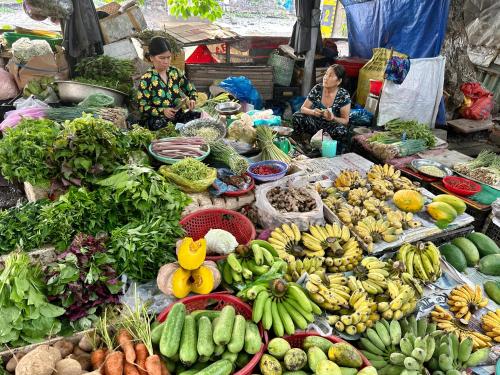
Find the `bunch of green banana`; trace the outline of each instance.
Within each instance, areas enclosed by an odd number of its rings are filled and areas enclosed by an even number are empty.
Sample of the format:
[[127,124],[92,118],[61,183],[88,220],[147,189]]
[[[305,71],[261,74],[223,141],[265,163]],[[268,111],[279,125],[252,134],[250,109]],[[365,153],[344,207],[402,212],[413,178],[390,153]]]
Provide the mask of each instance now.
[[254,286],[241,293],[248,299],[254,299],[252,310],[252,320],[256,323],[261,321],[264,329],[269,330],[272,328],[276,336],[280,337],[286,334],[290,335],[294,334],[296,329],[305,330],[309,324],[314,321],[314,314],[320,315],[323,311],[313,302],[309,299],[307,295],[300,286],[294,283],[288,283],[282,279],[275,279],[270,283],[266,283]]
[[419,375],[424,373],[424,363],[430,360],[435,350],[435,339],[432,335],[427,335],[423,337],[417,337],[412,333],[406,333],[404,337],[399,341],[400,352],[395,352],[390,355],[390,362],[395,365],[399,366],[403,366],[405,370],[402,371],[401,374],[412,375]]
[[324,258],[320,257],[315,258],[311,258],[297,259],[289,263],[288,262],[287,272],[284,276],[285,280],[289,281],[296,281],[305,273],[310,274],[308,275],[316,274],[321,276],[325,271],[325,269],[323,266]]
[[387,292],[390,298],[390,301],[380,301],[377,306],[379,311],[384,319],[389,319],[399,320],[411,313],[415,310],[417,302],[414,289],[398,280],[389,279],[387,282]]
[[464,370],[468,368],[477,366],[488,359],[489,348],[483,348],[473,352],[473,342],[472,338],[468,338],[460,342],[457,335],[450,333],[451,334],[442,335],[436,338],[436,348],[432,357],[427,364],[426,367],[431,370],[433,375],[461,375],[460,370]]
[[296,224],[292,223],[291,225],[284,224],[280,227],[276,228],[272,231],[268,240],[273,246],[279,257],[289,263],[294,261],[296,257],[301,257],[305,256],[304,248],[302,247],[301,243],[302,236],[300,231]]
[[425,282],[435,282],[441,275],[440,253],[438,249],[432,242],[420,243],[413,245],[406,243],[401,246],[397,254],[397,259],[405,263],[407,272],[411,275]]
[[281,261],[272,245],[266,241],[260,240],[255,240],[250,243],[250,246],[238,246],[234,253],[230,253],[226,259],[222,264],[222,275],[223,279],[227,284],[231,285],[250,281],[257,277],[262,275],[269,271],[273,265],[279,268],[286,266],[285,262]]
[[308,279],[305,285],[305,288],[308,292],[311,299],[322,307],[323,309],[333,311],[340,310],[341,307],[349,307],[350,289],[345,285],[347,281],[343,274],[335,274],[327,276],[324,274],[321,276],[313,274],[308,276]]
[[365,291],[357,290],[351,294],[348,302],[349,304],[348,308],[341,308],[336,315],[329,315],[328,318],[329,324],[335,327],[338,331],[353,335],[365,332],[367,328],[370,328],[379,320],[380,316],[375,312],[376,308],[376,303],[371,299]]
[[387,263],[375,257],[370,256],[362,259],[361,264],[354,268],[354,276],[348,276],[348,285],[352,292],[353,291],[360,289],[364,290],[370,294],[382,294],[387,287],[387,280],[389,273],[386,269]]

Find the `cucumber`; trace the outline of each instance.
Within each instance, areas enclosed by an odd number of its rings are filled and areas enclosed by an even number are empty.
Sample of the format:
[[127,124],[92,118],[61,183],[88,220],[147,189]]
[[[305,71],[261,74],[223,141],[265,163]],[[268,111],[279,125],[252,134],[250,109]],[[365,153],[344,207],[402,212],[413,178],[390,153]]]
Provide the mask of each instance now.
[[479,252],[477,248],[473,242],[464,237],[459,237],[452,240],[451,243],[456,246],[461,250],[465,257],[467,262],[467,266],[472,267],[476,265],[479,261],[480,257]]
[[223,345],[218,345],[214,347],[214,351],[213,356],[218,357],[222,355],[225,351],[225,346]]
[[443,255],[447,262],[449,262],[457,271],[462,272],[466,269],[467,265],[467,261],[464,255],[460,249],[454,245],[449,243],[447,243],[440,246],[439,249],[440,253]]
[[479,271],[483,273],[483,274],[495,276],[500,276],[500,254],[493,254],[482,257],[479,263]]
[[304,341],[302,347],[306,351],[312,347],[318,347],[322,350],[327,354],[330,348],[333,347],[333,343],[329,340],[325,338],[318,336],[309,336],[304,339]]
[[202,316],[208,317],[211,321],[212,320],[220,316],[221,311],[211,310],[196,310],[192,312],[191,311],[191,315],[196,319],[197,322]]
[[245,340],[244,347],[245,351],[249,354],[255,354],[259,352],[261,348],[262,342],[259,331],[258,327],[254,322],[250,321],[246,321]]
[[488,281],[484,283],[484,289],[486,293],[495,303],[500,305],[500,282],[498,281]]
[[484,234],[479,232],[473,232],[466,236],[466,238],[473,242],[477,248],[481,257],[488,255],[495,254],[500,254],[500,249],[496,243],[490,238]]
[[233,353],[228,351],[226,351],[222,354],[221,358],[224,359],[226,359],[230,361],[231,363],[235,364],[235,363],[237,359],[238,355],[237,353]]
[[153,328],[153,326],[152,325],[151,335],[151,339],[153,344],[159,344],[160,342],[163,331],[165,324],[165,322],[164,322],[157,325]]
[[161,354],[169,358],[173,357],[178,352],[181,339],[182,332],[186,315],[186,309],[184,303],[175,303],[168,315],[162,334],[159,345]]
[[237,368],[242,368],[246,366],[250,361],[252,359],[252,355],[249,354],[243,351],[239,353],[237,358],[235,364]]
[[194,317],[189,315],[185,317],[184,325],[182,331],[181,342],[179,352],[179,357],[181,362],[185,365],[189,367],[195,363],[198,357],[197,346],[197,338],[196,323]]
[[229,360],[223,359],[220,360],[212,364],[199,372],[198,371],[198,375],[227,375],[231,374],[233,367],[232,363]]
[[215,346],[213,341],[213,337],[212,324],[209,318],[205,316],[201,316],[198,322],[198,330],[197,347],[197,351],[200,356],[210,357],[213,354]]
[[237,315],[234,322],[233,329],[230,342],[227,346],[229,352],[234,353],[239,353],[243,348],[245,342],[245,338],[246,320],[242,315]]
[[177,374],[179,375],[194,375],[198,373],[198,370],[196,369],[190,369],[185,371],[184,371],[180,373]]
[[221,327],[221,329],[213,329],[213,340],[216,345],[226,345],[230,342],[234,323],[235,317],[235,311],[234,307],[230,305],[226,305],[221,311],[221,315],[218,317],[217,327]]

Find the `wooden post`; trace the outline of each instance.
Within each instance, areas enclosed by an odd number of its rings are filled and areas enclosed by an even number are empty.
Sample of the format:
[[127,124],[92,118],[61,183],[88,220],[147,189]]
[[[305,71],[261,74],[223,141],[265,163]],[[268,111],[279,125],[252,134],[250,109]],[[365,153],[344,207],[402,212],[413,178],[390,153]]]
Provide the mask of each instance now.
[[321,0],[316,0],[310,5],[313,7],[311,15],[311,45],[309,50],[306,54],[304,66],[304,76],[302,86],[302,95],[307,96],[311,88],[314,69],[315,58],[316,50],[317,43],[320,26],[321,13],[320,6]]
[[230,63],[231,51],[231,47],[230,43],[225,43],[225,50],[226,48],[225,55],[226,63],[228,64]]

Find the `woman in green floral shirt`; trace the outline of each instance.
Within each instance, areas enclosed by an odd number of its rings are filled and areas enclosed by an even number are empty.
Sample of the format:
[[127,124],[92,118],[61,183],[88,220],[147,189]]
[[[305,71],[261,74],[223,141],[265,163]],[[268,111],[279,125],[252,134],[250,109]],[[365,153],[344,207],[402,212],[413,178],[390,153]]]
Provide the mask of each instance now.
[[[186,123],[194,119],[199,118],[201,114],[193,111],[195,107],[196,91],[194,87],[180,70],[170,65],[172,55],[170,46],[166,39],[161,37],[154,37],[151,41],[149,47],[149,57],[153,65],[141,78],[138,89],[137,96],[137,100],[139,104],[139,109],[142,115],[142,124],[152,130],[157,130],[166,126],[168,122],[179,123],[177,122]],[[187,97],[189,110],[187,113],[176,108],[184,97]]]

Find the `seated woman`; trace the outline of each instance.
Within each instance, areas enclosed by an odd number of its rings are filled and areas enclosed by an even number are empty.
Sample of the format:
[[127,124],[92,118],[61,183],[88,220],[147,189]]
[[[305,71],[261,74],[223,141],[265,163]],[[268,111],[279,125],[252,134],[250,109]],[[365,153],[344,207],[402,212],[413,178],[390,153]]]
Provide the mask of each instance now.
[[[149,47],[149,58],[153,65],[141,78],[138,89],[137,99],[142,117],[141,124],[151,130],[157,130],[166,126],[168,122],[179,123],[185,123],[202,116],[197,112],[193,112],[196,102],[196,91],[194,87],[179,69],[170,65],[172,55],[170,46],[167,40],[161,37],[155,37],[151,39]],[[185,112],[179,109],[179,105],[183,97],[187,97],[189,101],[188,105],[189,111]]]
[[295,113],[292,118],[292,124],[294,129],[293,138],[300,143],[308,143],[311,137],[321,129],[328,133],[334,139],[340,141],[340,148],[345,147],[346,137],[348,131],[349,115],[351,107],[351,102],[349,94],[346,90],[340,87],[345,75],[345,69],[340,65],[336,64],[330,66],[327,70],[323,78],[323,84],[318,84],[312,88],[300,111]]

